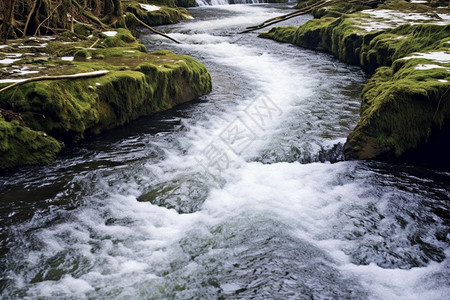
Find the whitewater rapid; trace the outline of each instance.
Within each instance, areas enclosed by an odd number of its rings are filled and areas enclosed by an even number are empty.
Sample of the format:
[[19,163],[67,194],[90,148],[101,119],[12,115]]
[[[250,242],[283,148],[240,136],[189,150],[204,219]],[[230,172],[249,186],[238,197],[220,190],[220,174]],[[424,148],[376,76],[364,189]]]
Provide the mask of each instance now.
[[[208,299],[222,297],[232,299],[443,299],[450,293],[449,272],[448,173],[407,166],[395,166],[372,162],[328,162],[326,154],[345,139],[358,120],[359,94],[366,77],[359,69],[339,63],[331,57],[295,47],[257,38],[256,34],[238,35],[241,29],[286,12],[284,5],[235,5],[192,8],[195,20],[161,28],[183,44],[174,45],[160,37],[145,35],[142,40],[150,50],[166,49],[191,55],[205,64],[212,74],[214,86],[211,94],[167,113],[141,119],[115,132],[83,145],[50,167],[38,167],[3,179],[2,196],[20,199],[36,197],[42,201],[27,208],[34,213],[8,226],[5,245],[9,248],[2,257],[2,298],[145,299]],[[22,212],[22,205],[8,207],[11,217]],[[311,17],[290,20],[291,25],[299,25]],[[29,191],[25,196],[13,191]]]

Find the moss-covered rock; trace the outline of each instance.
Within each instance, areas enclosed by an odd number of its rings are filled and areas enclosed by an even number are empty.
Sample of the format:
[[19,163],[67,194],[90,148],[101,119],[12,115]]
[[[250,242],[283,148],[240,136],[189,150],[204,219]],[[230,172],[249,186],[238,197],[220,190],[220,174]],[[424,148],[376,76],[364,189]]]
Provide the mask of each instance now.
[[75,23],[73,27],[75,33],[79,35],[87,36],[91,34],[93,30],[94,30],[92,25],[87,24]]
[[49,136],[43,132],[35,131],[27,127],[22,126],[18,121],[15,120],[8,122],[0,115],[0,169],[5,169],[15,167],[20,165],[33,164],[48,163],[54,160],[57,153],[61,150],[62,146],[57,140]]
[[[417,158],[414,152],[419,149],[424,153],[432,152],[427,145],[440,145],[439,139],[449,136],[442,131],[449,127],[450,111],[449,78],[450,66],[449,61],[436,61],[432,59],[418,58],[408,60],[402,59],[417,52],[426,53],[450,53],[450,25],[442,21],[429,7],[396,0],[388,1],[378,10],[359,10],[363,7],[349,7],[349,4],[336,5],[315,13],[316,18],[299,27],[276,27],[259,36],[332,54],[343,62],[360,66],[370,74],[376,73],[364,88],[362,96],[361,121],[349,136],[345,147],[346,159],[390,159]],[[445,156],[438,159],[449,161]]]
[[145,23],[150,26],[162,25],[173,24],[177,23],[182,20],[185,20],[191,18],[190,14],[188,13],[186,9],[178,7],[159,6],[159,9],[151,11],[147,11],[146,9],[142,7],[141,3],[133,1],[125,4],[125,11],[134,14],[137,18]]
[[[78,70],[84,72],[89,71],[89,68],[110,68],[108,75],[92,78],[36,81],[28,83],[0,94],[0,106],[20,113],[27,124],[33,130],[44,131],[57,138],[68,143],[76,142],[88,135],[96,134],[100,132],[126,123],[141,116],[168,109],[176,105],[193,99],[211,91],[211,77],[204,66],[188,56],[177,55],[169,51],[158,51],[150,54],[119,48],[115,48],[122,53],[126,51],[126,56],[113,58],[109,52],[102,52],[107,55],[102,61],[83,62],[77,63]],[[115,63],[116,67],[107,65],[107,62]],[[121,63],[128,67],[120,67]]]
[[124,47],[128,46],[128,44],[138,43],[138,42],[134,36],[133,36],[129,30],[122,28],[118,28],[109,35],[105,34],[106,33],[101,33],[101,37],[104,38],[102,42],[103,45],[107,47]]
[[[445,64],[419,59],[412,59],[395,63],[402,66],[380,67],[364,88],[362,95],[361,119],[357,126],[349,136],[344,149],[347,158],[368,159],[374,158],[397,159],[428,143],[433,136],[444,136],[440,133],[444,128],[446,123],[450,122],[450,64]],[[449,157],[438,157],[441,163],[449,162]],[[430,161],[437,157],[429,157]]]
[[137,40],[138,33],[135,28],[141,25],[131,11],[135,13],[143,22],[149,25],[171,24],[191,17],[185,9],[175,7],[179,1],[189,5],[192,1],[161,0],[149,1],[144,0],[139,3],[152,4],[156,2],[162,5],[154,11],[146,11],[155,7],[146,7],[136,2],[123,2],[126,9],[123,16],[117,20],[103,20],[113,28],[109,31],[101,31],[98,26],[78,23],[74,24],[74,32],[66,31],[54,38],[38,37],[19,39],[10,42],[0,50],[0,58],[19,55],[19,59],[14,62],[14,67],[22,66],[29,74],[16,74],[11,66],[4,66],[0,73],[0,79],[4,79],[0,85],[0,89],[19,79],[36,76],[77,74],[99,70],[108,70],[106,75],[94,77],[36,81],[23,84],[0,93],[0,170],[25,164],[49,163],[61,149],[63,142],[68,144],[77,142],[85,137],[122,125],[141,116],[168,109],[211,91],[212,86],[210,75],[202,64],[187,56],[177,55],[169,51],[159,51],[148,55],[146,47]]

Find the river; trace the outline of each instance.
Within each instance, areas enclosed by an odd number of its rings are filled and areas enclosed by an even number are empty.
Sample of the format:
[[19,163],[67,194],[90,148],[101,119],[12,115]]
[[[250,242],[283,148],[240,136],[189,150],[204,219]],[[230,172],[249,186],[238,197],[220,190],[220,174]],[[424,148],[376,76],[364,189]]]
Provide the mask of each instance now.
[[[205,64],[213,78],[213,90],[211,94],[167,112],[139,119],[67,150],[50,166],[27,167],[0,175],[0,287],[2,299],[384,299],[445,299],[450,293],[450,216],[449,191],[450,173],[416,166],[342,160],[342,143],[359,118],[359,94],[367,78],[359,68],[343,64],[327,55],[258,38],[256,33],[236,34],[246,27],[287,12],[285,4],[204,6],[191,9],[194,20],[160,28],[183,43],[178,45],[153,35],[143,35],[142,40],[150,50],[165,49],[190,55]],[[292,18],[287,24],[299,25],[311,17]]]

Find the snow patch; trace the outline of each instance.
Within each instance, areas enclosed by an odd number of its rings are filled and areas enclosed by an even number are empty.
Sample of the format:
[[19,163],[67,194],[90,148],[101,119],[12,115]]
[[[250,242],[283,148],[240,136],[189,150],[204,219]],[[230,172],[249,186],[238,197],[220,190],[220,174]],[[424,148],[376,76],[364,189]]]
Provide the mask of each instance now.
[[15,63],[13,62],[20,60],[18,59],[7,58],[3,59],[0,59],[0,64],[10,64]]
[[450,70],[450,68],[447,68],[443,66],[432,64],[420,64],[415,67],[416,70],[427,70],[431,69],[440,68],[448,70]]
[[438,16],[421,13],[415,13],[413,12],[405,13],[394,10],[384,9],[380,10],[364,10],[360,12],[366,14],[370,16],[369,18],[360,18],[361,24],[356,26],[369,32],[377,30],[383,30],[393,28],[406,24],[413,25],[426,23],[430,23],[440,25],[447,25],[449,15],[445,14],[438,15]]
[[47,43],[42,43],[44,44],[36,45],[22,45],[17,47],[20,48],[24,48],[22,49],[29,48],[43,48],[47,46],[49,44]]
[[448,81],[444,79],[438,79],[438,81],[443,83],[447,83]]
[[114,37],[117,33],[117,31],[106,31],[101,33],[103,33],[103,34],[110,37]]
[[436,13],[442,20],[446,20],[448,22],[446,23],[450,23],[450,14],[444,14]]
[[29,68],[25,66],[25,67],[22,68],[18,70],[14,70],[11,72],[16,73],[18,73],[18,75],[22,75],[33,74],[39,73],[39,71],[29,71]]
[[5,55],[9,58],[13,58],[11,57],[16,58],[21,57],[24,55],[21,53],[8,53]]
[[1,78],[0,83],[15,83],[24,81],[27,79],[2,79]]
[[0,49],[8,47],[8,45],[0,45]]
[[60,60],[67,61],[73,61],[74,59],[74,57],[65,56],[60,58],[62,59]]
[[141,4],[140,3],[141,8],[145,9],[147,12],[156,11],[161,9],[161,7],[155,5]]
[[41,36],[39,37],[31,37],[28,39],[33,40],[38,40],[47,41],[56,40],[56,38],[51,36]]
[[412,56],[401,58],[408,60],[408,59],[421,58],[432,60],[437,62],[446,63],[450,63],[450,53],[445,52],[441,51],[442,52],[417,53],[413,53],[413,55]]

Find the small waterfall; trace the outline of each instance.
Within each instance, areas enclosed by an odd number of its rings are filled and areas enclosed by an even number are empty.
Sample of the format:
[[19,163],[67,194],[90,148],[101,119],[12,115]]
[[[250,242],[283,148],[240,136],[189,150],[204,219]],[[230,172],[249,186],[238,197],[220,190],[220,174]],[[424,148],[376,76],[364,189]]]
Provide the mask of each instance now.
[[241,4],[247,4],[268,3],[275,3],[288,2],[290,1],[276,0],[196,0],[197,5],[200,6],[205,6],[212,5],[210,6],[220,5]]

